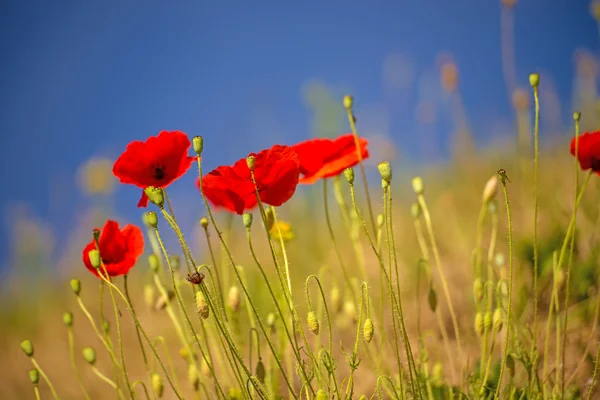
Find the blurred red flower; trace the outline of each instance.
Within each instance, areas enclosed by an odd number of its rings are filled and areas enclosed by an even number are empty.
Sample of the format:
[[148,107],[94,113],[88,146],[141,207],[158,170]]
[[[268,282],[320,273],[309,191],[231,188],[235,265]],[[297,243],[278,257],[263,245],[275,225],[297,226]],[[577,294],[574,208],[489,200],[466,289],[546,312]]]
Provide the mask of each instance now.
[[[148,138],[145,142],[135,141],[129,143],[126,149],[116,161],[113,167],[113,173],[122,183],[135,185],[143,189],[149,186],[164,188],[183,175],[189,168],[196,157],[189,157],[188,153],[191,143],[186,134],[180,131],[161,131],[158,135]],[[148,198],[142,190],[142,196],[137,207],[146,207],[148,203]]]
[[[578,137],[578,141],[577,158],[582,169],[585,170],[591,169],[600,175],[600,131],[590,133],[586,132]],[[576,138],[574,137],[571,142],[570,147],[570,151],[572,155],[575,155],[576,149]]]
[[[254,176],[261,201],[272,206],[279,206],[288,201],[294,193],[299,180],[299,163],[297,155],[290,146],[275,145],[271,148],[262,151],[257,154],[253,153],[249,155],[255,158]],[[251,179],[251,175],[246,159],[241,159],[232,166],[220,166],[203,177],[202,183],[204,192],[206,196],[214,206],[223,208],[241,215],[246,210],[251,209],[257,205],[257,201],[254,184]],[[201,184],[198,179],[197,184]]]
[[[308,140],[297,144],[292,147],[298,155],[302,177],[299,183],[309,184],[313,183],[322,178],[326,178],[338,175],[347,168],[355,166],[359,161],[353,134],[345,134],[333,140],[329,139],[318,139]],[[363,159],[369,158],[369,153],[367,147],[368,141],[363,138],[359,138],[359,147]]]
[[[98,248],[102,262],[107,271],[109,276],[115,276],[126,275],[135,264],[139,256],[143,253],[144,245],[144,241],[142,231],[136,226],[129,224],[120,230],[118,222],[111,220],[107,220],[101,232],[98,243]],[[87,269],[99,278],[98,271],[93,267],[89,257],[89,252],[96,248],[96,242],[93,240],[85,246],[82,253],[84,263]]]

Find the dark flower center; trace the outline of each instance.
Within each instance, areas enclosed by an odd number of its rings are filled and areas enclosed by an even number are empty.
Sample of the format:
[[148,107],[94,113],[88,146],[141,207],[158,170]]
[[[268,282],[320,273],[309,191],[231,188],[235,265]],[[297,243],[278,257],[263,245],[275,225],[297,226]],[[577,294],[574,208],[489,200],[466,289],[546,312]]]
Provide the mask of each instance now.
[[104,258],[101,259],[102,263],[102,264],[106,265],[111,264],[111,261]]
[[594,157],[592,157],[591,164],[591,169],[595,172],[600,172],[600,158]]
[[151,172],[153,177],[157,180],[161,180],[165,178],[165,169],[166,169],[164,165],[156,165],[156,164],[151,166]]

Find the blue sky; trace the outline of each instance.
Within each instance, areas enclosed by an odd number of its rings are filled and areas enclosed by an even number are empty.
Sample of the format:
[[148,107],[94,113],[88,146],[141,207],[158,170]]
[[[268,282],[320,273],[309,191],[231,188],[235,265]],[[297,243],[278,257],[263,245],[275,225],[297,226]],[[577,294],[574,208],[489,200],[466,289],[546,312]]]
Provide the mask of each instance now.
[[[417,129],[413,110],[421,89],[416,83],[393,92],[382,83],[383,61],[393,52],[410,58],[417,82],[421,75],[435,72],[437,54],[450,51],[460,70],[460,91],[480,142],[487,142],[486,121],[512,118],[501,69],[499,1],[463,0],[312,1],[296,2],[269,1],[220,3],[203,1],[170,3],[147,1],[0,1],[0,122],[3,181],[0,204],[2,210],[15,203],[27,203],[32,213],[50,224],[58,235],[73,223],[73,211],[83,201],[74,184],[74,171],[86,160],[96,154],[116,158],[129,141],[144,138],[166,128],[205,136],[208,168],[235,160],[276,141],[290,143],[309,137],[311,113],[302,97],[302,87],[313,78],[337,88],[348,88],[357,99],[358,107],[365,105],[390,108],[387,133],[405,152],[417,154],[414,139],[404,133]],[[539,70],[548,73],[568,116],[574,72],[573,53],[579,47],[598,53],[598,30],[585,0],[521,0],[516,8],[516,52],[518,84],[526,85],[528,73]],[[119,212],[137,221],[138,189],[120,187],[116,194]],[[7,257],[7,216],[5,212],[0,237],[0,262]],[[448,128],[442,123],[434,134],[440,140],[447,138]]]

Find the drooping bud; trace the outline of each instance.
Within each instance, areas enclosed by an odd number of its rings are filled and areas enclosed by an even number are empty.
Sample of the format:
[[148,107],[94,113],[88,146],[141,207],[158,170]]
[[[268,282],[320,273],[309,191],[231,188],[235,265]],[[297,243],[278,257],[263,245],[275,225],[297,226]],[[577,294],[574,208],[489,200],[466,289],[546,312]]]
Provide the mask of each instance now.
[[160,266],[160,261],[157,255],[153,253],[148,256],[148,261],[151,271],[156,274],[157,273],[158,273]]
[[432,285],[430,285],[428,295],[428,303],[430,310],[434,313],[436,312],[437,306],[437,295]]
[[162,397],[164,393],[164,387],[163,382],[161,376],[157,373],[153,373],[151,379],[151,383],[152,389],[155,394],[158,398],[162,398]]
[[39,382],[40,375],[38,370],[36,369],[31,369],[29,372],[29,377],[30,381],[33,385],[37,385]]
[[484,329],[487,333],[488,332],[491,330],[493,322],[492,317],[492,313],[489,311],[487,311],[484,315]]
[[374,335],[374,326],[372,321],[371,318],[367,318],[365,321],[363,328],[363,336],[364,340],[368,343],[370,343]]
[[208,218],[204,217],[203,216],[200,220],[200,225],[206,230],[208,228],[208,224],[209,224]]
[[265,210],[266,229],[270,231],[273,227],[275,219],[273,212],[273,211],[270,207]]
[[498,183],[498,179],[497,175],[493,175],[487,182],[484,188],[482,195],[482,199],[485,204],[494,198],[497,192]]
[[203,144],[204,146],[203,137],[201,136],[195,136],[192,141],[193,143],[193,148],[197,155],[201,155],[203,151]]
[[308,328],[313,334],[318,335],[320,326],[315,312],[311,310],[308,314],[307,319]]
[[529,79],[530,85],[534,89],[538,87],[540,82],[540,78],[539,74],[535,73],[533,73],[529,75]]
[[421,208],[419,203],[416,202],[411,205],[411,215],[414,219],[418,219],[421,215]]
[[34,350],[32,342],[29,340],[23,340],[20,344],[20,346],[23,351],[27,357],[32,357],[34,354]]
[[250,171],[254,171],[255,167],[255,157],[251,155],[246,158],[246,162],[248,167]]
[[200,384],[200,378],[198,370],[196,365],[192,363],[193,364],[189,364],[188,371],[188,380],[190,384],[194,391],[195,391],[199,390]]
[[150,310],[155,303],[155,291],[153,286],[147,283],[144,287],[144,301],[146,305]]
[[259,381],[263,384],[264,384],[266,375],[266,370],[261,358],[259,358],[259,359],[256,366],[255,373],[256,376]]
[[209,315],[209,307],[207,303],[206,299],[202,291],[198,291],[197,293],[196,291],[196,305],[197,311],[201,318],[204,319],[208,319]]
[[70,285],[72,290],[75,294],[75,295],[79,295],[81,290],[81,282],[77,279],[73,279],[70,281]]
[[503,325],[503,320],[502,311],[499,307],[495,309],[495,310],[492,318],[494,331],[497,333],[501,330]]
[[244,226],[248,231],[251,228],[253,220],[253,214],[249,213],[244,213],[242,217]]
[[347,181],[350,185],[353,185],[354,181],[355,178],[353,169],[351,168],[346,168],[344,171],[344,175]]
[[343,305],[340,290],[338,286],[334,285],[331,290],[331,301],[333,308],[334,312],[339,313],[342,309]]
[[156,212],[152,211],[151,211],[147,213],[146,214],[146,221],[149,227],[150,226],[152,228],[157,228],[158,224],[158,218]]
[[228,304],[230,308],[233,312],[237,312],[239,310],[240,304],[240,294],[239,290],[237,286],[232,286],[229,291],[228,296]]
[[93,366],[95,364],[96,360],[96,354],[93,348],[89,347],[85,347],[82,351],[83,356],[86,362],[91,365]]
[[508,372],[511,377],[514,377],[515,373],[515,364],[514,357],[511,355],[513,354],[508,354],[506,358],[506,365]]
[[95,269],[99,269],[101,265],[101,262],[100,253],[97,249],[93,249],[88,252],[88,256],[91,264]]
[[412,185],[414,192],[418,195],[422,195],[424,192],[424,188],[423,181],[421,177],[416,177],[412,179]]
[[346,110],[351,110],[353,106],[353,97],[349,95],[347,95],[343,97],[343,105]]
[[484,287],[483,282],[481,278],[477,278],[474,283],[473,289],[476,302],[479,303],[483,299],[484,291]]
[[484,318],[482,313],[477,311],[474,323],[475,332],[476,332],[479,337],[483,336],[484,330]]
[[65,312],[63,315],[63,322],[67,327],[71,327],[73,324],[73,314],[70,312]]
[[383,161],[378,164],[378,169],[381,176],[383,180],[387,182],[388,184],[391,183],[392,177],[392,172],[390,164],[388,161]]

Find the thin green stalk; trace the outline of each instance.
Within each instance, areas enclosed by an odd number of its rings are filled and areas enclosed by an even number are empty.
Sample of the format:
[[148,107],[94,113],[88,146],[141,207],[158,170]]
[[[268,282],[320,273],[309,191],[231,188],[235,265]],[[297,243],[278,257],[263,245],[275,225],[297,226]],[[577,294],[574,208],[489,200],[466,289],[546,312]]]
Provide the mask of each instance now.
[[509,286],[508,297],[507,324],[506,328],[507,330],[506,339],[503,352],[504,354],[499,376],[497,388],[494,397],[495,400],[499,398],[499,394],[501,389],[502,380],[510,345],[511,335],[512,300],[513,280],[513,242],[512,223],[508,193],[506,183],[508,179],[504,170],[500,170],[499,173],[501,179],[505,201],[507,215],[508,235],[509,259]]
[[[497,240],[498,222],[498,217],[496,211],[492,215],[492,227],[487,257],[487,270],[486,283],[485,287],[487,288],[487,306],[486,311],[491,313],[493,304],[494,279],[493,260]],[[485,330],[484,335],[484,351],[482,355],[481,365],[485,364],[485,360],[488,347],[489,330]],[[489,357],[493,356],[490,352]]]
[[598,366],[599,362],[598,361],[600,358],[600,344],[599,344],[595,362],[594,365],[594,369],[591,383],[589,387],[588,392],[586,399],[586,400],[590,400],[595,388],[597,377],[598,370]]
[[55,400],[60,400],[60,399],[52,383],[48,377],[40,366],[34,358],[35,357],[29,357],[33,365],[38,371],[50,389],[53,396]]
[[[105,324],[109,324],[104,315],[104,290],[105,284],[101,279],[99,287],[99,310],[100,322],[103,332],[103,334],[107,344],[114,353],[114,348],[109,332],[105,327]],[[115,355],[115,357],[111,357],[111,363],[113,371],[118,387],[121,383],[121,379],[119,370],[121,369]]]
[[548,315],[546,324],[546,328],[544,350],[544,357],[542,372],[542,377],[544,381],[543,386],[544,397],[547,393],[545,382],[547,377],[547,368],[549,356],[549,347],[550,337],[551,323],[555,306],[555,300],[558,295],[557,280],[556,281],[557,263],[557,255],[556,250],[553,254],[553,272],[554,276],[553,285],[549,307]]
[[95,374],[102,380],[108,384],[114,389],[118,392],[120,392],[120,390],[114,381],[113,381],[102,373],[96,366],[91,366],[92,369]]
[[540,111],[538,86],[534,84],[533,88],[535,107],[534,147],[534,221],[533,244],[533,260],[534,264],[533,277],[534,306],[533,329],[533,336],[531,352],[532,358],[536,348],[538,325],[538,271],[539,265],[538,242],[538,229],[537,225],[538,219],[539,187],[539,129]]
[[222,314],[227,322],[227,314],[225,311],[225,307],[222,283],[220,279],[219,268],[215,257],[214,252],[208,231],[208,227],[204,228],[207,245],[209,249],[209,253],[211,258],[211,261],[214,267],[217,281],[217,285],[220,299],[221,303]]
[[[173,377],[175,386],[179,392],[181,390],[179,380],[171,358],[170,356],[169,349],[163,336],[159,336],[154,339],[153,344],[156,348],[156,342],[159,341],[162,343],[169,368]],[[154,370],[153,359],[150,363],[151,370]]]
[[67,326],[68,340],[69,350],[71,362],[74,371],[78,382],[84,395],[85,399],[90,400],[90,398],[83,381],[76,362],[74,336],[72,326]]
[[[146,386],[144,382],[140,380],[137,380],[132,383],[132,387],[134,390],[137,385],[141,386],[145,394],[147,399],[150,399],[150,396]],[[154,398],[156,397],[154,392],[152,391],[151,390],[153,399]]]
[[37,385],[34,385],[34,393],[36,400],[41,400],[39,389]]

